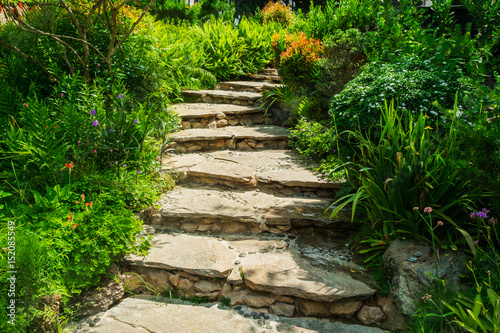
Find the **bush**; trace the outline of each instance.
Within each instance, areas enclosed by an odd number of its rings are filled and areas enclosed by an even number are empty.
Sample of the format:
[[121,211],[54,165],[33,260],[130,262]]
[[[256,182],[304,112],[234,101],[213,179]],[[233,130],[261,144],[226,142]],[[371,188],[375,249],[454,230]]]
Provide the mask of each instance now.
[[[434,67],[431,61],[421,61],[416,57],[409,56],[401,59],[394,63],[385,64],[374,62],[364,66],[360,74],[346,85],[343,91],[333,97],[331,103],[331,113],[335,118],[339,131],[358,128],[365,130],[380,120],[380,111],[385,99],[396,99],[398,110],[415,114],[422,112],[431,117],[433,122],[437,121],[441,123],[446,118],[441,110],[453,107],[456,91],[462,89],[461,95],[467,95],[468,90],[461,83],[461,75],[458,73],[443,71]],[[458,105],[459,112],[464,112],[468,107],[461,98]]]
[[344,32],[339,30],[324,40],[324,57],[320,59],[319,63],[320,71],[316,88],[322,95],[329,98],[343,90],[344,86],[357,75],[366,57],[363,52],[365,44],[365,36],[355,29],[350,29]]
[[278,36],[273,38],[273,47],[278,53],[282,48],[281,44],[285,46],[285,50],[280,54],[279,67],[279,71],[286,84],[310,85],[315,79],[318,73],[318,61],[323,52],[324,48],[320,40],[308,38],[302,31],[295,34],[289,34],[285,36]]
[[282,26],[286,26],[292,22],[293,18],[293,14],[290,6],[284,6],[281,2],[277,2],[269,1],[262,9],[261,13],[263,18],[263,23],[277,22],[281,24]]

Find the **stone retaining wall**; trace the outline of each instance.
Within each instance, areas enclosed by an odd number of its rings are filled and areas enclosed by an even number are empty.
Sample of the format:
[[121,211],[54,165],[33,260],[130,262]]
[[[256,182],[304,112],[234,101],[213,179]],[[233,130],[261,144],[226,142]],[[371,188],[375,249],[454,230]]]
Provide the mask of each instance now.
[[249,139],[233,139],[219,139],[207,141],[208,140],[196,140],[185,142],[173,142],[167,145],[165,149],[174,148],[179,153],[225,149],[251,150],[256,149],[286,149],[288,146],[288,138],[280,139],[265,139],[261,140]]
[[183,119],[182,124],[182,129],[188,129],[207,128],[214,129],[223,127],[228,126],[235,126],[239,125],[243,126],[262,125],[262,124],[269,125],[273,123],[272,118],[261,113],[248,114],[243,114],[227,115],[221,112],[215,116]]
[[312,316],[327,318],[349,318],[354,321],[358,320],[367,325],[380,325],[387,317],[377,302],[376,296],[364,300],[350,299],[328,302],[322,302],[296,297],[280,295],[266,292],[258,292],[246,287],[244,280],[244,275],[235,270],[226,278],[211,278],[187,273],[183,271],[134,266],[124,266],[126,273],[123,274],[126,282],[125,287],[126,291],[145,294],[155,294],[159,292],[165,295],[171,295],[188,299],[196,298],[205,301],[228,301],[235,311],[245,305],[257,314],[268,313],[289,317]]

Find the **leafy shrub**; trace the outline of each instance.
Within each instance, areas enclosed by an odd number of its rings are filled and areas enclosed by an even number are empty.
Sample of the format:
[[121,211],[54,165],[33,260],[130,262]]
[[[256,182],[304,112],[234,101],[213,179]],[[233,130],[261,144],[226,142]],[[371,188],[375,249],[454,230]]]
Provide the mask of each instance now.
[[324,55],[319,62],[320,72],[316,89],[326,97],[331,97],[343,90],[344,86],[356,76],[363,63],[365,57],[363,51],[365,43],[365,37],[357,29],[350,29],[344,32],[339,30],[324,40]]
[[379,3],[368,0],[345,0],[341,1],[327,0],[324,6],[318,5],[314,6],[312,1],[309,11],[306,15],[299,16],[292,28],[294,31],[299,30],[303,31],[310,38],[314,38],[323,39],[338,30],[345,31],[351,29],[357,29],[363,32],[376,30],[377,17],[382,8]]
[[277,2],[270,1],[262,8],[261,15],[262,13],[264,23],[274,22],[278,22],[284,26],[288,25],[293,19],[293,14],[290,6],[284,6],[281,2],[275,1]]
[[178,23],[185,21],[191,23],[191,24],[197,22],[200,13],[201,7],[200,5],[196,4],[192,6],[186,6],[186,2],[175,0],[157,0],[154,8],[153,9],[153,13],[157,15],[157,20],[165,20],[163,19],[171,20]]
[[[380,109],[385,99],[395,99],[398,105],[397,109],[416,114],[423,111],[434,120],[441,122],[443,115],[442,108],[449,108],[453,107],[456,91],[463,88],[461,94],[467,95],[467,89],[461,85],[460,74],[436,69],[430,61],[421,61],[415,57],[405,57],[394,63],[384,64],[374,62],[366,65],[358,76],[351,81],[347,83],[343,91],[333,97],[331,103],[331,112],[335,118],[339,130],[353,129],[359,126],[362,130],[366,129],[372,124],[377,123],[380,118]],[[460,113],[467,109],[462,100],[458,105]]]
[[[295,34],[289,34],[283,37],[274,37],[273,45],[275,50],[280,50],[280,45],[284,44],[286,48],[285,51],[280,54],[279,69],[280,73],[287,84],[299,84],[312,81],[317,75],[317,71],[318,61],[324,49],[324,48],[320,40],[307,38],[303,32],[299,32]],[[285,42],[281,42],[277,40],[283,38]]]
[[211,18],[220,19],[225,22],[233,22],[235,9],[233,2],[228,2],[224,0],[201,0],[201,6],[199,16],[201,21],[206,21]]
[[239,35],[244,39],[246,46],[246,52],[242,55],[243,72],[257,73],[267,65],[273,61],[273,51],[271,47],[272,36],[277,31],[283,30],[279,24],[271,22],[266,24],[261,24],[254,20],[243,17],[238,26]]

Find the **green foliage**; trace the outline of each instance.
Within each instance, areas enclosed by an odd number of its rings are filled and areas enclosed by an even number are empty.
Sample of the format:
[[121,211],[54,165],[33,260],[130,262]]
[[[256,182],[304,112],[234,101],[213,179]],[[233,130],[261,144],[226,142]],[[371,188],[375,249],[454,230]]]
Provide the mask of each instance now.
[[[335,117],[339,131],[360,127],[362,130],[366,130],[371,124],[377,123],[380,116],[380,110],[385,100],[395,99],[398,105],[397,110],[417,114],[422,111],[431,117],[433,121],[442,121],[446,119],[441,108],[452,108],[456,91],[463,87],[462,94],[467,95],[467,90],[460,82],[460,74],[436,69],[430,61],[422,61],[414,57],[404,57],[396,62],[387,64],[375,62],[369,64],[364,67],[359,75],[347,84],[343,91],[333,97],[331,101],[331,112]],[[461,111],[465,110],[464,102],[460,99],[458,107]]]
[[212,18],[219,19],[226,22],[233,22],[235,9],[233,2],[228,2],[224,0],[202,0],[201,3],[200,14],[199,12],[200,21],[206,21]]
[[345,31],[338,30],[324,40],[324,55],[319,61],[320,73],[318,76],[318,82],[315,88],[321,94],[329,98],[343,90],[344,86],[356,76],[364,61],[365,57],[363,52],[366,37],[357,29],[350,29]]
[[201,6],[197,4],[190,6],[186,6],[186,1],[174,0],[157,0],[154,8],[152,13],[156,14],[158,20],[171,20],[175,22],[180,23],[185,21],[192,24],[197,22],[200,14]]
[[294,17],[293,13],[290,6],[284,5],[280,2],[276,1],[277,2],[269,1],[262,9],[261,13],[262,17],[264,23],[276,22],[283,26],[287,26],[293,21]]
[[[442,146],[435,147],[429,132],[431,128],[427,125],[424,115],[420,114],[416,119],[411,116],[405,121],[396,111],[393,104],[383,107],[380,123],[380,134],[377,142],[371,142],[370,133],[362,130],[354,131],[346,131],[350,143],[355,146],[356,155],[353,162],[347,164],[349,179],[356,180],[359,184],[357,191],[338,200],[333,215],[348,204],[352,204],[353,216],[355,212],[362,212],[366,215],[368,223],[384,235],[394,235],[398,233],[417,235],[429,241],[435,239],[443,248],[464,238],[471,242],[470,238],[459,221],[466,208],[470,207],[473,199],[484,195],[468,188],[467,183],[458,178],[458,172],[452,170],[451,164],[446,157],[447,152],[452,149],[455,141],[454,130],[450,130],[449,136],[439,140],[443,142]],[[446,222],[446,226],[430,234],[428,226],[422,221],[421,217],[414,207],[431,207],[434,215]]]
[[307,16],[301,15],[291,29],[296,30],[301,30],[305,32],[308,37],[312,37],[322,39],[338,30],[345,31],[351,29],[357,29],[363,32],[374,30],[376,28],[377,16],[382,7],[380,4],[369,0],[345,0],[341,1],[327,0],[325,6],[315,5],[312,0]]

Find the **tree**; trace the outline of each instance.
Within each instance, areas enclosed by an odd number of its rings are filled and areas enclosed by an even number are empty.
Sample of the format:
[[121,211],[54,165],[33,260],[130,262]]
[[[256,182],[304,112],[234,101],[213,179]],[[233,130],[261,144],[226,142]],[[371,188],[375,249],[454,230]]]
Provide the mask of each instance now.
[[[40,1],[32,1],[24,5],[9,6],[10,1],[0,1],[0,6],[11,8],[22,8],[22,10],[2,10],[7,25],[14,24],[14,30],[22,34],[30,34],[36,42],[41,38],[49,39],[57,44],[60,50],[60,56],[71,74],[81,71],[86,80],[90,80],[90,62],[98,57],[112,74],[112,58],[123,43],[133,32],[146,15],[154,0],[148,0],[147,4],[141,9],[136,17],[126,14],[134,10],[127,5],[133,0],[83,0],[78,2],[67,0],[42,0]],[[36,49],[44,46],[37,43],[33,44],[34,51],[24,50],[13,42],[4,37],[0,37],[0,45],[39,66],[50,78],[54,80],[54,75],[49,68],[49,64],[44,63]],[[57,20],[66,20],[68,26],[63,29],[57,25]],[[90,36],[105,34],[98,41]]]

